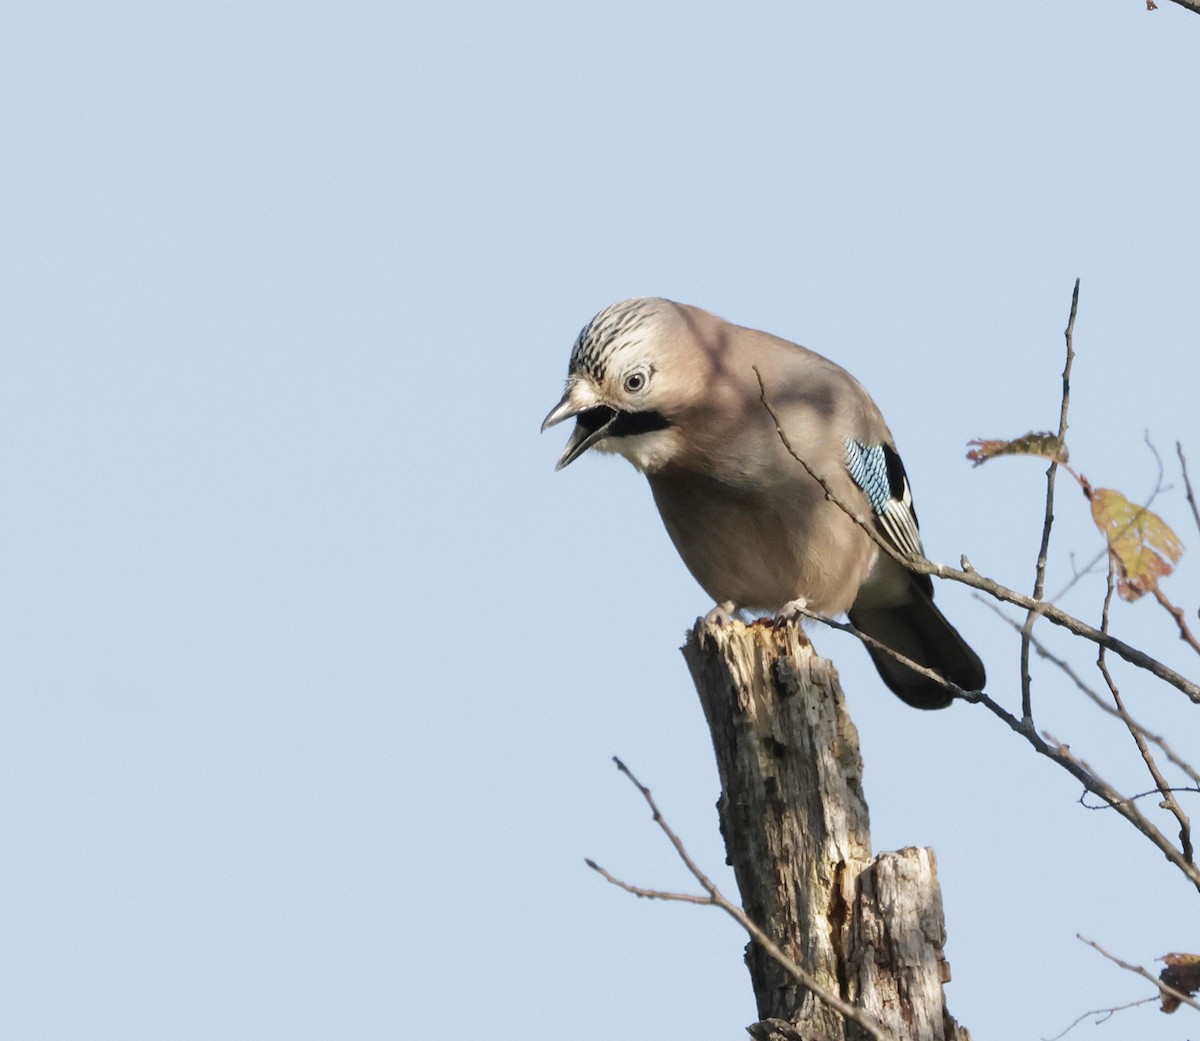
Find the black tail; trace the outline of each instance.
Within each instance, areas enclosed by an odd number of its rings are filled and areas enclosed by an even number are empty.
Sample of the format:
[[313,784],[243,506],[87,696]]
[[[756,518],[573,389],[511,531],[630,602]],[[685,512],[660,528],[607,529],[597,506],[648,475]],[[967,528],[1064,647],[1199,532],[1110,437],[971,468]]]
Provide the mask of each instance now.
[[[897,607],[852,609],[849,613],[849,620],[859,631],[921,665],[936,672],[964,690],[982,690],[986,682],[984,666],[979,658],[934,604],[930,595],[913,582],[913,595],[909,602]],[[871,657],[885,684],[907,704],[920,709],[937,709],[947,707],[953,699],[950,693],[935,681],[917,673],[884,651],[867,645]]]

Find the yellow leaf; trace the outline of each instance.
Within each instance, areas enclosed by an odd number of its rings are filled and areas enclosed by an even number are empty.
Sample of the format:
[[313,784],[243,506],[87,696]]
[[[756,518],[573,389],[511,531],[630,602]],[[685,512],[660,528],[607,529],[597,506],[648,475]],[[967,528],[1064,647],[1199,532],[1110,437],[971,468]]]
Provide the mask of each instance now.
[[1110,552],[1117,565],[1117,587],[1122,598],[1131,601],[1157,588],[1159,578],[1169,575],[1182,554],[1183,546],[1174,531],[1156,514],[1144,507],[1133,504],[1118,491],[1103,488],[1089,489],[1085,486],[1095,523],[1107,540]]
[[977,466],[996,456],[1007,455],[1029,455],[1045,457],[1062,464],[1068,463],[1068,454],[1066,446],[1055,434],[1046,432],[1032,432],[1012,440],[991,439],[987,440],[974,439],[967,444],[975,446],[966,457]]

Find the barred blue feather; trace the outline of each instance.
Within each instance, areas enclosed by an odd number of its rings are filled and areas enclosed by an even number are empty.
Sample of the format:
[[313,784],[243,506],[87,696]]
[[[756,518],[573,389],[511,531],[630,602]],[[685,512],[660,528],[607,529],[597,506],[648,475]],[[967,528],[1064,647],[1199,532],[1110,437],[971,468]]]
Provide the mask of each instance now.
[[912,505],[911,493],[904,468],[898,454],[889,445],[882,443],[869,445],[848,436],[845,441],[845,461],[850,476],[867,497],[876,518],[877,528],[892,546],[902,553],[922,558],[923,553],[916,515]]

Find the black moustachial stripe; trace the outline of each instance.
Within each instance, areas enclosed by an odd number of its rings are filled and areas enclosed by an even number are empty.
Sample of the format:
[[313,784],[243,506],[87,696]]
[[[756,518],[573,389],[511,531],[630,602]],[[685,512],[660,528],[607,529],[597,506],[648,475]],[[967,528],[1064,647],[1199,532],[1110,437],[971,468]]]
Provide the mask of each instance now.
[[586,437],[608,424],[604,437],[615,437],[630,436],[666,429],[672,425],[662,414],[656,411],[630,412],[618,411],[608,406],[599,405],[580,413],[576,418],[578,424],[583,430]]
[[655,411],[644,411],[642,412],[619,412],[609,431],[608,436],[617,437],[637,435],[666,429],[672,426],[670,422],[662,413]]

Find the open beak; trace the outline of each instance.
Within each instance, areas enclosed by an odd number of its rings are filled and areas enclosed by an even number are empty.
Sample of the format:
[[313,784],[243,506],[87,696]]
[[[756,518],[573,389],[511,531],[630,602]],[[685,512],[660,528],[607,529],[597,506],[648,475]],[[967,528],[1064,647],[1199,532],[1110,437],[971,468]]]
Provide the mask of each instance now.
[[597,404],[592,400],[583,400],[580,384],[572,384],[559,402],[546,417],[541,427],[542,432],[569,418],[576,417],[576,426],[556,464],[556,471],[564,468],[576,459],[595,443],[606,436],[619,415],[618,411],[608,406]]

